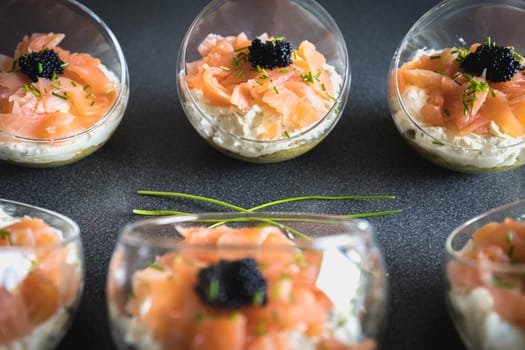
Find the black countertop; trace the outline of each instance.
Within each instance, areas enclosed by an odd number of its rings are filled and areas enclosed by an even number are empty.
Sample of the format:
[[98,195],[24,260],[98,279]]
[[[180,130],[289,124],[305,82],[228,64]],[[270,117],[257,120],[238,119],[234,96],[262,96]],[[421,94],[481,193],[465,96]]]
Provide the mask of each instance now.
[[75,164],[53,169],[28,169],[5,164],[0,165],[0,193],[2,197],[52,209],[71,217],[81,227],[86,261],[86,279],[84,296],[73,325],[58,349],[112,349],[105,303],[105,282],[108,263],[120,229],[125,223],[139,219],[131,211],[135,208],[178,209],[188,211],[217,211],[217,207],[183,200],[142,197],[135,194],[137,189],[147,189],[184,192],[213,197],[247,207],[278,198],[310,194],[338,195],[349,194],[395,194],[396,200],[329,202],[303,202],[288,205],[282,209],[338,214],[391,209],[403,209],[400,214],[372,219],[388,267],[391,292],[387,323],[383,340],[383,349],[463,349],[445,307],[443,266],[445,237],[453,228],[474,215],[525,196],[525,168],[489,175],[470,175],[455,173],[438,167],[421,158],[404,143],[395,128],[387,106],[386,81],[391,57],[404,34],[423,13],[435,4],[436,0],[368,1],[329,0],[320,1],[340,26],[348,45],[352,68],[352,83],[348,104],[338,125],[318,147],[299,158],[282,163],[263,165],[248,164],[225,157],[208,146],[191,127],[184,115],[177,97],[174,66],[181,38],[194,17],[207,2],[203,0],[183,1],[84,0],[85,4],[97,13],[112,29],[122,45],[129,67],[131,82],[130,102],[123,121],[110,141],[96,153]]

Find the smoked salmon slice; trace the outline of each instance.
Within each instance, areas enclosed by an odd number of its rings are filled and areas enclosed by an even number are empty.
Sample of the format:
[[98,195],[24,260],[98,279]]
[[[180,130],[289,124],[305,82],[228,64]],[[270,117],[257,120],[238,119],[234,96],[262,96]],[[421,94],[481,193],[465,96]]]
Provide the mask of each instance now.
[[[84,53],[72,53],[58,46],[66,35],[59,33],[35,33],[30,36],[25,36],[15,49],[14,57],[1,60],[7,64],[0,64],[0,130],[14,136],[36,139],[49,140],[71,136],[91,127],[104,117],[114,103],[118,94],[119,84],[116,80],[101,63],[99,59]],[[19,70],[18,60],[25,55],[42,52],[46,50],[54,50],[63,62],[63,73],[51,78],[39,77],[37,81],[33,81]],[[13,63],[7,68],[8,59]]]

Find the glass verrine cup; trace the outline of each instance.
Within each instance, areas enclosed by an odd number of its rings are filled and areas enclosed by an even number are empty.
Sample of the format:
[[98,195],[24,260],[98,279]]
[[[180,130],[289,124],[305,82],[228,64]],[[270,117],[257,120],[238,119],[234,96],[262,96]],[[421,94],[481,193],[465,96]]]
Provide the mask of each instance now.
[[[460,63],[469,52],[474,52],[479,44],[488,43],[508,48],[515,53],[525,53],[525,28],[517,24],[525,21],[525,4],[518,0],[447,0],[439,3],[428,11],[415,23],[402,40],[392,59],[388,81],[388,99],[393,120],[403,139],[422,156],[440,166],[456,171],[470,173],[480,173],[497,172],[517,167],[525,164],[525,114],[521,104],[524,90],[518,82],[524,79],[522,71],[517,71],[508,82],[495,82],[488,79],[486,67],[483,73],[477,74],[463,68]],[[523,64],[523,58],[516,54],[515,59]]]
[[[89,8],[73,0],[7,0],[0,2],[0,24],[3,34],[0,40],[0,52],[3,56],[0,65],[1,112],[0,129],[0,159],[18,165],[33,167],[55,167],[78,161],[98,150],[111,136],[121,121],[127,106],[129,94],[129,78],[127,64],[119,43],[109,27]],[[20,72],[18,60],[22,53],[39,52],[49,49],[56,50],[55,44],[64,49],[57,52],[64,64],[64,73],[34,81]],[[48,34],[56,36],[47,42],[34,39],[33,44],[18,45],[26,35],[29,39],[34,34]],[[57,44],[56,39],[63,34],[65,38]],[[85,54],[92,56],[88,59]]]
[[340,347],[359,346],[363,349],[375,349],[384,314],[388,291],[383,260],[370,225],[365,221],[344,219],[336,216],[294,213],[237,214],[219,213],[157,218],[132,223],[123,229],[110,264],[107,294],[110,319],[114,341],[122,349],[249,349],[264,345],[274,347],[284,344],[291,349],[332,349]]
[[[312,149],[324,139],[338,122],[347,100],[350,86],[350,63],[344,38],[336,23],[323,7],[313,0],[273,0],[269,2],[256,2],[248,0],[216,0],[209,3],[194,20],[183,39],[180,49],[177,64],[179,97],[185,113],[195,130],[213,147],[231,157],[254,163],[269,163],[282,161],[297,157]],[[290,43],[293,51],[290,57],[292,64],[265,68],[254,61],[248,62],[250,42],[258,37],[279,47],[281,39]],[[233,46],[223,41],[217,41],[217,36],[230,38]],[[205,68],[204,80],[196,79]],[[282,59],[282,51],[272,54]],[[315,47],[317,53],[312,53],[310,44]],[[220,51],[220,60],[216,55]]]
[[67,217],[52,211],[13,201],[0,199],[0,348],[5,349],[48,350],[55,348],[69,328],[81,296],[83,285],[83,261],[80,234],[77,224]]
[[500,350],[521,349],[525,348],[525,320],[521,307],[525,301],[523,290],[523,278],[525,271],[523,240],[525,236],[525,199],[489,211],[469,220],[454,230],[446,240],[447,260],[446,269],[447,285],[446,296],[451,317],[466,346],[473,350],[485,350],[496,349]]

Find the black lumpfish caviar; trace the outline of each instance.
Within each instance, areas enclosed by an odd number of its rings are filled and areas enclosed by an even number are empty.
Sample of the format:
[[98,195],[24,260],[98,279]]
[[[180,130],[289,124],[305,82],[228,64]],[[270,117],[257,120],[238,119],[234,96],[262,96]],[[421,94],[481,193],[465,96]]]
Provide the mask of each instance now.
[[44,49],[44,50],[23,55],[17,58],[17,62],[20,68],[21,72],[25,74],[34,82],[38,81],[38,77],[41,77],[50,79],[58,74],[64,74],[64,63],[55,51],[50,49]]
[[292,52],[292,48],[290,43],[284,40],[280,39],[269,40],[263,43],[259,38],[254,39],[249,47],[249,60],[252,64],[253,67],[258,67],[272,69],[278,67],[286,67],[292,64],[291,56]]
[[221,260],[216,264],[214,264],[200,270],[197,277],[197,284],[194,289],[201,301],[207,305],[222,309],[234,309],[248,305],[264,305],[268,302],[267,295],[267,282],[263,275],[257,268],[257,261],[251,257],[243,259],[230,261],[226,260]]
[[468,54],[462,62],[460,66],[468,73],[479,75],[481,75],[486,68],[486,80],[492,82],[503,82],[511,80],[515,73],[520,70],[523,70],[524,68],[519,61],[515,59],[514,53],[510,48],[497,46],[489,43],[480,45],[475,52]]

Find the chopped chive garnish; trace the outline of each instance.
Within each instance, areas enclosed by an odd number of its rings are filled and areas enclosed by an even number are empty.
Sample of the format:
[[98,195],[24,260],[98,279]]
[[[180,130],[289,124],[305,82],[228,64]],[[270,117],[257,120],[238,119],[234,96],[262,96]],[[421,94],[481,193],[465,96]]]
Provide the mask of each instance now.
[[41,62],[38,62],[37,67],[38,72],[39,74],[43,72],[43,66]]
[[244,80],[245,76],[245,71],[243,70],[241,70],[234,75],[238,78],[243,78]]
[[51,83],[50,86],[56,89],[61,89],[61,87],[60,86],[53,83]]
[[457,55],[456,60],[460,62],[462,62],[470,52],[469,51],[467,48],[461,47],[460,48],[456,48],[451,51],[452,54],[456,54]]
[[337,101],[337,98],[330,94],[331,93],[326,93],[327,96],[334,101]]
[[90,92],[84,97],[87,99],[88,99],[92,96],[92,92]]
[[522,56],[518,53],[515,51],[515,47],[513,46],[509,46],[508,48],[510,49],[514,59],[519,62],[523,61],[523,56]]
[[510,244],[512,244],[513,240],[513,235],[511,231],[509,231],[508,233],[507,231],[506,238],[507,242]]
[[95,102],[94,99],[90,104],[91,107],[94,106]]
[[241,314],[240,312],[236,310],[237,311],[232,312],[232,315],[231,313],[230,318],[234,321],[238,320],[239,319]]
[[279,90],[278,90],[277,86],[273,86],[273,89],[276,94],[279,94]]
[[13,245],[12,237],[10,232],[4,229],[0,229],[0,237],[3,239],[7,239],[9,245]]
[[283,272],[281,272],[279,276],[280,279],[289,279],[292,277],[288,274]]
[[261,86],[264,84],[259,80],[254,81],[259,85]]
[[221,69],[225,71],[230,71],[230,68],[225,66],[220,66],[220,70]]
[[82,86],[84,87],[82,88],[84,91],[90,88],[90,85],[84,85],[86,86]]
[[511,282],[502,280],[499,276],[492,276],[492,284],[497,287],[502,288],[510,289],[515,288],[515,284]]
[[173,261],[173,265],[175,265],[179,264],[182,258],[180,255],[178,255],[174,257]]
[[234,49],[234,52],[237,52],[242,51],[249,48],[249,46],[244,46],[246,47],[237,48],[239,49]]
[[58,77],[56,73],[54,71],[51,77],[51,80],[56,80]]
[[495,98],[496,96],[496,95],[495,91],[493,87],[489,86],[489,91],[492,97]]
[[437,140],[433,140],[432,143],[436,145],[442,146],[446,145],[445,144]]
[[287,138],[290,138],[290,136],[287,130],[286,131],[285,129],[284,134]]
[[39,260],[37,259],[35,259],[31,261],[31,266],[29,270],[29,273],[34,272],[37,267],[39,263]]
[[297,50],[293,50],[293,58],[296,59],[297,59]]
[[202,312],[198,312],[195,316],[195,321],[198,322],[202,321],[205,317],[205,314]]
[[267,329],[266,325],[266,321],[264,320],[260,320],[256,327],[255,333],[257,336],[261,336],[265,334]]
[[263,304],[264,303],[264,299],[265,295],[263,291],[258,290],[258,291],[255,292],[253,298],[253,304],[257,306],[259,306]]
[[429,59],[434,59],[432,60],[436,59],[440,59],[441,57],[441,55],[434,55],[429,57],[431,58]]
[[236,58],[232,58],[232,65],[236,71],[237,69],[238,71],[238,62]]
[[219,290],[219,280],[215,278],[212,278],[210,282],[208,292],[208,296],[210,300],[216,300],[218,296]]
[[23,85],[25,91],[28,92],[30,91],[30,89],[28,85],[26,84]]
[[282,68],[284,69],[279,69],[279,72],[285,74],[283,73],[288,73],[288,69]]
[[292,68],[294,69],[294,71],[301,73],[302,73],[302,70],[296,67]]
[[270,265],[269,264],[264,262],[260,262],[258,265],[258,268],[261,270],[267,269]]
[[280,296],[281,287],[280,283],[277,283],[273,285],[271,293],[273,298],[278,298],[279,294]]
[[147,268],[151,268],[159,271],[164,271],[164,267],[154,262],[147,264]]
[[72,80],[70,81],[72,86],[75,87],[77,86],[76,82]]
[[29,86],[34,90],[40,94],[40,90],[32,83],[30,83]]
[[326,91],[326,87],[324,83],[321,84],[322,91]]
[[445,108],[444,111],[445,114],[450,117],[451,115],[450,111],[449,110]]
[[67,95],[61,95],[53,91],[52,93],[51,91],[52,95],[53,95],[57,97],[62,99],[67,100]]
[[59,66],[63,67],[61,68],[66,68],[64,67],[68,66],[68,63],[65,62]]
[[310,71],[307,73],[301,74],[301,78],[302,78],[304,82],[314,83],[314,80],[313,75],[311,71]]

